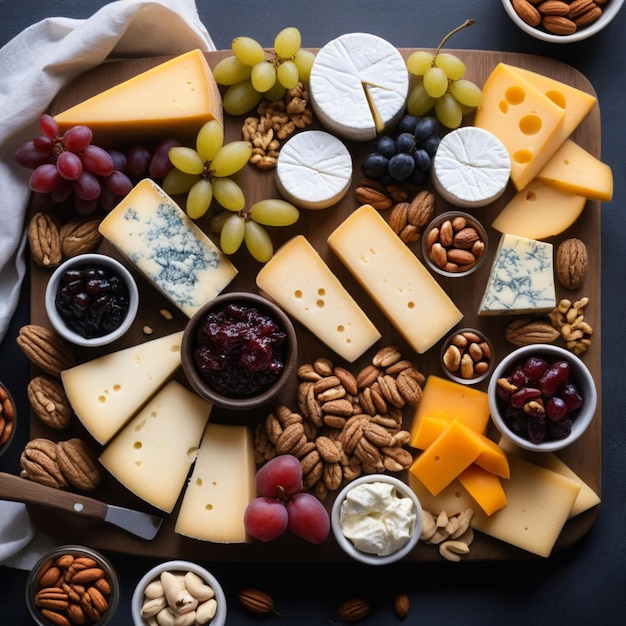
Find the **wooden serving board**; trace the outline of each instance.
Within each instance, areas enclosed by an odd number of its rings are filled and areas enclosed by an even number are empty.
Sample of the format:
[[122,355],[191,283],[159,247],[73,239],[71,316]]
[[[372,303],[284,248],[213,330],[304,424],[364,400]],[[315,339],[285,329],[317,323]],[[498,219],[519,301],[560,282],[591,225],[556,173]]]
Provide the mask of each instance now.
[[[98,548],[141,555],[188,558],[202,560],[328,562],[347,560],[331,536],[323,545],[313,546],[287,533],[270,544],[222,545],[188,539],[173,533],[178,508],[169,515],[156,538],[148,543],[108,525],[84,521],[38,506],[30,506],[33,519],[42,530],[65,541],[86,544]],[[440,343],[422,356],[413,353],[326,245],[327,235],[358,205],[351,190],[338,205],[322,211],[301,211],[300,220],[292,227],[272,230],[276,247],[299,232],[305,234],[383,334],[383,338],[373,349],[390,344],[400,345],[406,358],[413,359],[424,374],[443,375],[439,362]],[[479,318],[476,313],[500,234],[489,225],[514,192],[511,186],[495,204],[474,211],[487,229],[490,240],[487,262],[471,277],[456,279],[437,278],[465,316],[462,325],[479,328],[489,336],[494,346],[496,360],[513,348],[504,340],[504,330],[511,317]],[[586,318],[594,330],[592,347],[582,357],[594,376],[601,399],[600,233],[600,207],[598,202],[589,202],[582,216],[568,231],[552,240],[555,246],[564,238],[576,235],[587,244],[589,255],[588,275],[582,287],[574,293],[557,286],[557,299],[589,296]],[[105,348],[77,351],[80,361],[86,361],[106,352],[142,342],[183,328],[187,319],[138,275],[141,297],[140,309],[133,328],[123,339]],[[467,66],[467,77],[481,86],[497,63],[501,61],[543,73],[595,95],[591,84],[574,68],[547,58],[511,53],[457,50]],[[165,60],[161,57],[107,63],[82,76],[60,94],[51,111],[57,112]],[[559,455],[599,494],[601,483],[601,406],[599,402],[595,419],[586,434]],[[528,558],[529,554],[479,533],[467,558],[471,560],[507,560]],[[249,165],[242,180],[248,205],[263,198],[278,197],[273,171],[263,172]],[[130,493],[108,475],[93,496],[111,503],[152,512],[147,504]],[[31,275],[32,323],[49,326],[42,298],[50,272],[33,265]],[[594,155],[600,156],[600,114],[597,104],[572,137]],[[257,291],[255,277],[261,266],[242,250],[232,258],[240,273],[227,290]],[[555,549],[574,544],[589,530],[599,512],[597,507],[567,522]],[[297,325],[301,364],[325,355],[339,365],[341,360],[302,327]],[[65,440],[72,436],[90,437],[78,422],[65,432],[52,432],[33,417],[31,421],[31,436]],[[215,422],[256,424],[268,411],[244,415],[215,408],[211,418]],[[360,176],[359,168],[362,158],[373,149],[373,143],[347,143],[354,161],[354,187]],[[420,544],[407,560],[422,561],[440,560],[438,552],[433,546]],[[226,116],[226,141],[241,139],[241,119]],[[295,409],[296,380],[278,401]],[[355,373],[371,360],[372,350],[355,363],[347,365]],[[211,67],[230,51],[206,53]],[[158,313],[162,307],[174,312],[174,320],[167,321]],[[119,258],[118,254],[105,242],[100,251]],[[451,208],[439,199],[435,210],[439,213]],[[406,410],[405,427],[410,427],[412,411]],[[155,331],[150,338],[141,330],[147,325]],[[420,257],[419,242],[410,246]],[[208,220],[200,219],[198,224],[206,230]],[[413,50],[402,49],[405,58]],[[333,499],[330,493],[328,500],[329,508]],[[486,381],[478,387],[486,389]]]

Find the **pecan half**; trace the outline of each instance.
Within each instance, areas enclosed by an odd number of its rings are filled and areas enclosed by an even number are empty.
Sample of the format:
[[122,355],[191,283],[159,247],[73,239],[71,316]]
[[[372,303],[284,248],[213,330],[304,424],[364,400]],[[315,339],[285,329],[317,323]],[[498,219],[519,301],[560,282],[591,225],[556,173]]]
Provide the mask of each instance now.
[[17,344],[31,361],[35,365],[48,374],[58,377],[62,371],[75,365],[76,361],[73,349],[70,344],[55,332],[47,328],[33,324],[29,324],[20,329],[16,340]]
[[29,383],[27,389],[27,395],[34,413],[43,423],[50,427],[58,430],[67,428],[70,424],[73,413],[68,399],[62,384],[56,379],[50,375],[42,374],[32,379]]
[[40,266],[48,268],[53,268],[60,264],[62,257],[62,252],[60,238],[60,225],[58,219],[53,213],[45,212],[38,212],[34,214],[29,223],[28,232],[28,238],[33,260]]
[[79,438],[73,438],[66,441],[62,441],[57,444],[57,464],[67,481],[74,486],[80,489],[87,491],[93,490],[101,483],[103,476],[103,471],[98,461],[96,453],[87,442]]
[[82,254],[91,252],[97,249],[103,237],[98,229],[101,220],[97,217],[85,217],[77,216],[72,218],[62,225],[60,231],[60,237],[61,249],[64,256],[68,257],[72,257]]

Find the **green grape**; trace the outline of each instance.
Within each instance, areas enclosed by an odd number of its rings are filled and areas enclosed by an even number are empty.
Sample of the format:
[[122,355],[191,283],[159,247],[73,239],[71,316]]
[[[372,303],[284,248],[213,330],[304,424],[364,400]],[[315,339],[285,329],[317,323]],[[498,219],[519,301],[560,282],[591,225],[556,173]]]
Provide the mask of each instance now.
[[462,108],[459,102],[456,101],[452,94],[448,92],[438,99],[435,105],[435,111],[437,119],[445,126],[450,129],[455,129],[460,126],[462,119]]
[[463,77],[465,73],[466,67],[463,61],[454,55],[449,53],[439,53],[435,56],[434,61],[435,66],[443,70],[449,80],[457,80]]
[[249,215],[251,219],[260,224],[268,226],[286,226],[294,224],[299,218],[299,211],[295,206],[290,203],[280,199],[266,199],[258,202],[251,206],[249,210]]
[[232,50],[235,56],[243,63],[252,67],[257,64],[265,60],[266,57],[264,48],[255,40],[249,37],[242,37],[244,36],[235,38],[232,42]]
[[248,250],[254,259],[262,263],[269,261],[273,254],[273,244],[270,236],[266,229],[255,221],[250,220],[245,222],[245,230],[244,241]]
[[197,219],[203,216],[208,210],[213,197],[212,184],[209,180],[199,179],[191,188],[187,196],[186,205],[186,212],[191,219]]
[[423,82],[424,88],[427,94],[434,98],[440,98],[446,91],[448,87],[448,80],[446,75],[442,68],[432,67],[423,75]]
[[255,108],[262,98],[262,94],[256,91],[252,85],[250,80],[247,79],[229,87],[226,91],[223,97],[223,107],[225,112],[231,115],[236,116],[242,115]]
[[216,235],[220,235],[221,231],[226,220],[232,216],[232,213],[228,211],[223,211],[218,213],[211,216],[209,222],[209,230],[211,234]]
[[284,98],[287,90],[285,88],[280,82],[276,81],[276,82],[272,88],[263,94],[264,98],[269,102],[275,102]]
[[418,76],[423,76],[430,67],[431,69],[433,62],[433,54],[426,51],[419,50],[414,52],[408,57],[406,62],[408,71],[413,75]]
[[284,61],[278,65],[278,67],[276,71],[278,80],[286,89],[292,89],[298,83],[299,77],[299,70],[295,63],[291,61]]
[[171,147],[168,154],[171,162],[177,169],[188,174],[200,175],[204,169],[204,163],[199,154],[192,148],[181,146]]
[[230,255],[238,251],[244,239],[246,228],[246,222],[244,218],[238,214],[230,214],[222,224],[220,234],[220,247],[225,254]]
[[308,50],[301,49],[294,55],[293,61],[298,68],[299,80],[304,83],[308,83],[310,76],[312,66],[315,59],[315,54]]
[[217,153],[211,163],[211,173],[217,177],[225,177],[230,176],[244,167],[248,161],[252,153],[252,147],[249,141],[233,141],[223,146]]
[[474,108],[478,106],[482,103],[482,92],[479,87],[470,81],[465,79],[461,79],[454,82],[450,85],[450,92],[454,97],[458,101],[463,105],[469,107]]
[[276,81],[277,77],[277,71],[273,64],[266,61],[257,64],[252,68],[251,77],[251,83],[255,90],[261,93],[265,92],[272,88]]
[[213,195],[215,199],[221,206],[230,211],[239,212],[245,207],[245,199],[243,191],[239,185],[233,179],[226,177],[219,177],[212,180],[213,191]]
[[212,161],[215,155],[223,145],[224,137],[224,131],[222,126],[218,120],[211,120],[203,125],[199,131],[196,140],[196,149],[203,162],[208,162]]
[[221,85],[232,85],[249,78],[251,74],[251,66],[244,64],[235,56],[231,56],[223,59],[216,64],[212,71],[216,82]]
[[162,187],[167,194],[172,195],[186,194],[198,180],[198,175],[187,174],[175,168],[172,168],[165,177],[162,183]]
[[283,59],[288,59],[294,56],[298,51],[301,45],[301,35],[299,30],[294,27],[287,27],[280,31],[276,36],[274,42],[274,50],[277,56]]
[[406,105],[408,113],[419,117],[431,110],[435,104],[436,100],[427,94],[424,88],[423,82],[420,82],[412,88],[408,96]]

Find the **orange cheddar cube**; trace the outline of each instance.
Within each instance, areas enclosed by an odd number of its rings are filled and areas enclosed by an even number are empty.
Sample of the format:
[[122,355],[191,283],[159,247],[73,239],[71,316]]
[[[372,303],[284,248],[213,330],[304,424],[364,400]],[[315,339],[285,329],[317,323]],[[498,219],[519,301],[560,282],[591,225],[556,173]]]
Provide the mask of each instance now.
[[424,416],[441,419],[449,423],[455,420],[460,422],[479,433],[485,433],[490,417],[490,412],[487,394],[482,391],[470,388],[465,385],[430,375],[425,383],[421,400],[414,417],[411,432],[411,445],[416,448],[417,434],[421,420]]
[[469,466],[459,474],[458,480],[486,514],[490,515],[496,511],[506,506],[507,502],[506,495],[500,480],[498,476],[474,463]]
[[485,449],[479,438],[460,422],[455,419],[441,434],[413,463],[410,468],[410,472],[425,485],[432,494],[436,495],[455,479],[459,474],[478,458]]
[[430,446],[445,429],[449,426],[449,422],[447,420],[437,417],[423,416],[420,420],[415,431],[415,435],[412,442],[413,447],[424,450]]
[[476,465],[489,472],[506,479],[510,478],[510,471],[507,454],[499,445],[487,437],[480,435],[475,435],[480,438],[481,444],[484,448],[480,455],[476,458]]

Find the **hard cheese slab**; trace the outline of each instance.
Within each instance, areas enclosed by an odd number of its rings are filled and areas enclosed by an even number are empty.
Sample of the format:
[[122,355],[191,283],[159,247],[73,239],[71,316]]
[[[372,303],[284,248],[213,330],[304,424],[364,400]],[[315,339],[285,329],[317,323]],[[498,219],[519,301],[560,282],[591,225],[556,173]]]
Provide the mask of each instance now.
[[[180,505],[180,499],[153,541],[146,542],[108,525],[96,525],[37,506],[31,507],[34,520],[41,529],[63,540],[121,552],[152,556],[243,561],[277,560],[306,562],[346,560],[332,537],[320,546],[314,546],[287,533],[270,544],[216,544],[189,539],[175,533],[174,528]],[[327,236],[358,206],[352,192],[359,178],[359,165],[363,157],[372,150],[372,143],[347,142],[355,168],[351,191],[334,207],[317,211],[301,211],[300,221],[290,228],[276,229],[272,233],[276,247],[296,234],[304,234],[379,329],[384,337],[373,348],[391,344],[399,345],[406,357],[415,360],[423,373],[441,375],[438,344],[422,355],[415,354],[326,245]],[[504,195],[497,202],[474,212],[485,226],[491,239],[487,262],[472,277],[454,280],[437,279],[464,315],[462,324],[482,329],[493,341],[496,359],[513,349],[503,338],[508,317],[480,317],[476,315],[499,235],[489,225],[515,192],[510,184]],[[557,288],[557,299],[589,296],[586,318],[594,329],[592,348],[582,357],[594,376],[601,398],[600,235],[600,203],[590,200],[581,216],[571,228],[551,240],[556,246],[564,237],[577,236],[586,242],[589,252],[588,275],[581,288],[573,293]],[[155,330],[152,338],[183,330],[186,317],[177,311],[145,280],[138,276],[141,293],[140,309],[133,327],[128,335],[110,347],[79,351],[79,360],[86,361],[109,351],[146,341],[145,325]],[[481,86],[499,61],[542,73],[593,94],[593,89],[585,77],[572,67],[547,58],[491,51],[458,50],[467,67],[467,77]],[[83,76],[61,93],[53,107],[53,112],[60,111],[104,89],[154,66],[165,58],[122,61],[103,65]],[[560,454],[561,458],[599,494],[601,485],[601,404],[585,437]],[[472,560],[499,560],[528,558],[529,553],[478,533],[468,558]],[[249,165],[242,180],[248,206],[263,198],[278,197],[273,171],[263,172]],[[123,487],[110,475],[92,496],[112,503],[149,511],[151,507]],[[595,156],[600,156],[600,112],[597,104],[571,138]],[[42,295],[50,272],[33,265],[31,277],[31,322],[48,326]],[[231,258],[240,272],[227,289],[257,291],[255,279],[261,267],[243,250]],[[345,364],[301,325],[297,325],[301,363],[310,362],[320,356],[327,356],[338,364]],[[555,546],[555,550],[574,543],[589,530],[598,512],[597,507],[568,521]],[[78,423],[65,432],[50,432],[33,417],[31,421],[31,436],[64,439],[74,436],[90,437]],[[210,422],[253,424],[265,417],[264,413],[240,415],[215,408]],[[407,560],[434,561],[441,559],[435,546],[420,544]],[[226,117],[226,141],[240,139],[243,118]],[[280,401],[295,409],[295,390],[297,383],[295,379]],[[367,364],[372,354],[372,349],[349,366],[355,373]],[[230,51],[206,53],[211,67]],[[159,312],[163,307],[175,313],[172,320],[165,320]],[[110,245],[103,243],[100,251],[120,258]],[[439,198],[435,209],[439,214],[450,207]],[[409,427],[413,412],[406,410],[405,427]],[[202,219],[197,222],[207,232],[207,221]],[[421,256],[418,243],[411,246],[417,255]],[[413,50],[403,49],[405,58]],[[327,504],[332,505],[332,493]]]

